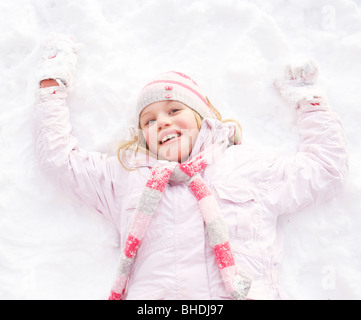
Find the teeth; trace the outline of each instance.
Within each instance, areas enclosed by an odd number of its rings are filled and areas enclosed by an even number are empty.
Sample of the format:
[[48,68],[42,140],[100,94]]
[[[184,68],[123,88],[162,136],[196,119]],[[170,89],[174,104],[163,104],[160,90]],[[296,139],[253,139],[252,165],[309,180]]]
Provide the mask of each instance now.
[[179,134],[173,133],[174,134],[170,134],[163,137],[161,141],[162,144],[168,140],[175,138],[176,138],[180,135]]

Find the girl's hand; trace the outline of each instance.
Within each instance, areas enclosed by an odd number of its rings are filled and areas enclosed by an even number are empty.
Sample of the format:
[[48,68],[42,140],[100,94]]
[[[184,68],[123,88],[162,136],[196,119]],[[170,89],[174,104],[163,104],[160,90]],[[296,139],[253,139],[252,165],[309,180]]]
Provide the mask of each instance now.
[[312,60],[310,60],[304,63],[296,65],[287,65],[284,70],[283,74],[275,79],[274,84],[282,96],[290,103],[297,106],[302,99],[311,100],[315,98],[324,96],[323,92],[317,87],[317,82],[319,71],[317,63]]
[[319,70],[317,63],[311,60],[299,65],[286,65],[283,76],[284,82],[287,82],[288,85],[297,86],[301,86],[312,85],[316,83],[317,81]]
[[40,48],[41,52],[41,58],[37,75],[37,79],[40,85],[45,80],[52,79],[56,79],[62,83],[67,87],[71,86],[73,83],[77,60],[77,54],[81,47],[80,45],[75,42],[73,38],[64,35],[54,34],[45,39],[42,43]]

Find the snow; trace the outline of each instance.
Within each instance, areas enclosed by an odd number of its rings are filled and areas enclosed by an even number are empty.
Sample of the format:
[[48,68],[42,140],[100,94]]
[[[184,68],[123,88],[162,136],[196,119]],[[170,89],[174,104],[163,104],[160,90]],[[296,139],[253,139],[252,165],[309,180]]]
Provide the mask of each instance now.
[[68,198],[40,171],[34,158],[31,128],[38,46],[42,37],[51,32],[71,34],[85,46],[79,54],[76,83],[68,98],[74,134],[84,149],[111,153],[124,135],[128,112],[134,104],[138,92],[151,77],[165,71],[176,70],[190,75],[204,88],[213,104],[221,110],[224,117],[234,117],[243,125],[244,143],[289,155],[297,150],[297,130],[294,113],[273,89],[272,81],[289,61],[310,58],[317,60],[321,69],[320,82],[327,93],[331,105],[344,121],[350,155],[349,178],[343,191],[324,204],[282,217],[279,222],[279,231],[284,237],[284,259],[281,268],[281,284],[291,299],[361,299],[361,214],[361,146],[360,142],[361,98],[361,13],[359,0],[276,0],[272,1],[220,0],[66,0],[60,1],[24,0],[0,1],[0,109],[0,184],[0,299],[107,299],[119,255],[117,232],[113,225],[91,209],[76,201]]

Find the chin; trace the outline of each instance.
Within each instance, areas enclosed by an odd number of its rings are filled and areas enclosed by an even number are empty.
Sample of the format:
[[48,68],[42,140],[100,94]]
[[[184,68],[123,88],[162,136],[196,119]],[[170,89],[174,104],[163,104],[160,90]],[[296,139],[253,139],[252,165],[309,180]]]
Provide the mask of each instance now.
[[187,160],[189,156],[189,155],[181,157],[183,156],[179,155],[158,155],[159,160],[165,160],[173,162],[177,162],[181,163]]
[[189,157],[189,153],[185,152],[183,152],[183,154],[177,150],[172,150],[171,148],[167,150],[164,150],[164,152],[160,152],[158,153],[158,157],[160,160],[164,160],[182,163],[182,162],[186,161]]

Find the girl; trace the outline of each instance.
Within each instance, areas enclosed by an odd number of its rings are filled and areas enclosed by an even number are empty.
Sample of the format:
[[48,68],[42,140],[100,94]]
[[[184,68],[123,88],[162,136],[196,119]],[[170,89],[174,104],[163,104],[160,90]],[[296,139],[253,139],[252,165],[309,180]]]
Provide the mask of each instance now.
[[78,147],[76,139],[72,136],[66,100],[68,87],[72,85],[78,46],[68,37],[55,37],[43,44],[43,55],[37,79],[40,83],[35,108],[35,132],[36,154],[42,167],[68,192],[93,207],[114,222],[119,231],[122,247],[119,264],[109,299],[280,299],[285,297],[279,285],[278,270],[281,248],[276,232],[278,216],[327,199],[337,194],[347,175],[347,156],[342,126],[337,115],[331,112],[325,98],[315,89],[317,66],[311,62],[296,68],[287,68],[285,74],[277,80],[277,89],[297,108],[300,137],[299,151],[291,158],[265,159],[241,144],[241,131],[237,122],[223,121],[202,90],[191,78],[179,72],[167,72],[156,77],[141,90],[134,112],[137,119],[132,139],[120,145],[117,157],[110,157],[94,152],[87,152]]

